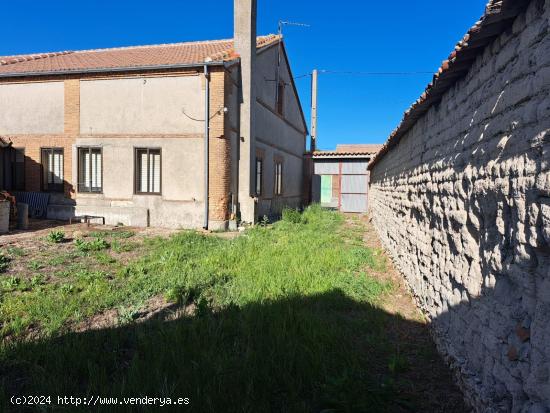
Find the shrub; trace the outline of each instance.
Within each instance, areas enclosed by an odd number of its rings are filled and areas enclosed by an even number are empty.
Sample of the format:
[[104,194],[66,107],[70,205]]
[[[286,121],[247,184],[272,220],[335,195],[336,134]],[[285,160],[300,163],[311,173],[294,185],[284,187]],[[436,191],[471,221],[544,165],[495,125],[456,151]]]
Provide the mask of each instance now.
[[63,242],[65,238],[65,234],[63,231],[59,230],[52,230],[47,236],[47,240],[50,242],[55,243],[59,243]]
[[82,252],[99,251],[109,248],[109,243],[103,239],[99,238],[89,241],[85,241],[81,239],[75,240],[75,245],[78,250]]

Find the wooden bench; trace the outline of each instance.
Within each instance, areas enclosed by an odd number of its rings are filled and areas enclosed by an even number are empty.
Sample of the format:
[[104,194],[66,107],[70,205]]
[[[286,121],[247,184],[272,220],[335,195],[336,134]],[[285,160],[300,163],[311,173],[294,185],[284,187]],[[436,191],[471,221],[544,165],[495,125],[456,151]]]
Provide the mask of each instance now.
[[70,224],[74,223],[72,222],[74,221],[85,222],[87,227],[91,226],[90,225],[90,220],[97,219],[101,219],[102,221],[102,225],[105,225],[105,217],[101,216],[87,215],[83,215],[81,216],[77,216],[70,218],[69,223]]

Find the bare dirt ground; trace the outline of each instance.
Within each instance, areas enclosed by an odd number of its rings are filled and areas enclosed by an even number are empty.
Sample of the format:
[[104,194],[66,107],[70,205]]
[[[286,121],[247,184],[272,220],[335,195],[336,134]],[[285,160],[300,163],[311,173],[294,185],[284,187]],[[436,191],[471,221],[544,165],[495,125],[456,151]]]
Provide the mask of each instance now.
[[410,386],[410,391],[422,395],[424,400],[425,412],[457,413],[470,412],[469,408],[464,404],[462,392],[455,384],[451,370],[438,353],[429,331],[429,322],[417,307],[403,277],[394,266],[390,258],[386,253],[374,228],[366,216],[348,216],[348,225],[364,227],[364,244],[386,260],[386,268],[382,271],[368,271],[372,275],[393,285],[392,293],[382,301],[381,306],[386,312],[395,316],[392,320],[392,325],[388,333],[396,343],[404,343],[402,351],[408,362],[409,366],[403,374]]
[[[117,227],[103,225],[69,224],[64,222],[47,220],[32,220],[28,230],[23,231],[17,230],[0,236],[0,252],[13,256],[8,269],[0,275],[3,277],[16,276],[24,279],[41,274],[51,281],[55,280],[57,272],[70,269],[75,269],[78,264],[82,267],[102,269],[107,263],[102,263],[87,257],[75,255],[74,239],[93,239],[98,236],[112,235],[116,239],[114,247],[109,253],[112,258],[123,265],[143,255],[143,243],[146,238],[161,237],[167,237],[177,232],[176,230],[151,228]],[[48,242],[47,236],[53,231],[61,231],[64,235],[64,240],[59,243]]]

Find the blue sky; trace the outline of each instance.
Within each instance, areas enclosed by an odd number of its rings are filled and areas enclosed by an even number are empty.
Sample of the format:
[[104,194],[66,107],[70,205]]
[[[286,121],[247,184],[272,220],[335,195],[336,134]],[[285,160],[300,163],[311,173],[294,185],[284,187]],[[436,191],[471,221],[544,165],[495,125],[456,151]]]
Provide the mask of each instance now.
[[[399,72],[434,72],[467,30],[483,13],[486,0],[451,1],[431,0],[416,1],[400,0],[380,2],[372,0],[342,0],[337,2],[324,0],[258,0],[259,13],[258,30],[260,34],[276,32],[278,19],[309,23],[311,28],[286,28],[284,34],[294,76],[307,74],[314,68],[336,71]],[[212,0],[208,2],[165,0],[146,1],[142,0],[88,0],[24,1],[6,0],[2,6],[2,40],[0,44],[0,55],[163,43],[232,37],[232,0]],[[324,74],[319,78],[319,148],[332,149],[338,143],[382,143],[397,125],[403,113],[422,92],[431,78],[430,74],[383,76]],[[309,123],[310,87],[309,76],[296,80],[306,117]]]

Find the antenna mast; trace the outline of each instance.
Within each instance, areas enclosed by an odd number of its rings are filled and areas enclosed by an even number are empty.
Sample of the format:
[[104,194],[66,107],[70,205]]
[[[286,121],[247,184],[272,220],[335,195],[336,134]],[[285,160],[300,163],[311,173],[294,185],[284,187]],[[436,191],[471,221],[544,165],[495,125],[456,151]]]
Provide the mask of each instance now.
[[280,97],[279,96],[280,69],[281,61],[281,49],[283,30],[283,26],[311,27],[309,25],[304,23],[300,23],[280,20],[278,22],[278,31],[279,41],[278,46],[277,67],[276,78],[275,93],[276,105]]

